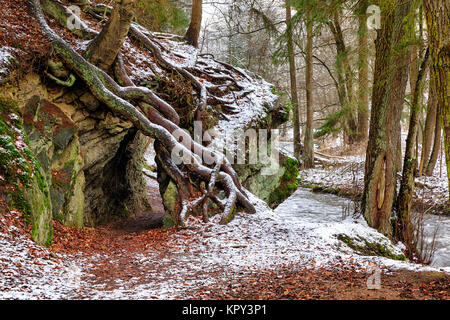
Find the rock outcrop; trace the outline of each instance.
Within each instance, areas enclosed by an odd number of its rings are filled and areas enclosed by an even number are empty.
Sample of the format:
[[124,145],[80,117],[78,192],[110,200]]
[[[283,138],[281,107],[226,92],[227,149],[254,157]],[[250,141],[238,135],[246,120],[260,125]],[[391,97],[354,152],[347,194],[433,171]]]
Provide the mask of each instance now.
[[110,111],[92,98],[82,87],[67,89],[56,87],[48,83],[43,83],[39,75],[30,72],[18,85],[5,85],[0,88],[4,96],[8,95],[13,100],[18,102],[18,115],[23,121],[23,134],[28,137],[28,146],[39,164],[43,180],[48,190],[48,199],[44,200],[40,199],[36,188],[26,189],[25,194],[30,203],[45,207],[46,214],[34,214],[36,211],[43,212],[44,208],[31,210],[35,216],[48,216],[43,220],[56,219],[66,225],[78,227],[98,225],[127,215],[131,212],[148,208],[146,200],[145,183],[142,175],[143,155],[148,145],[148,139],[137,131],[131,123],[113,115]]

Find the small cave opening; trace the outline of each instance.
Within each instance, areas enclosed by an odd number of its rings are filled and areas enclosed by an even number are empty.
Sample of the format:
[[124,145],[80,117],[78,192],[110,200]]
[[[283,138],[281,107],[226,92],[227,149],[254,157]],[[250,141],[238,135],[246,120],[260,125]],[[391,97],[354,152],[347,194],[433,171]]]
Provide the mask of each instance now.
[[[128,232],[137,232],[163,226],[164,210],[155,171],[157,165],[151,163],[154,158],[153,144],[149,138],[139,133],[137,129],[131,128],[124,136],[114,156],[106,163],[98,177],[91,177],[91,189],[96,189],[97,197],[89,199],[90,222],[91,226],[111,224],[113,228]],[[92,188],[93,184],[97,187]]]

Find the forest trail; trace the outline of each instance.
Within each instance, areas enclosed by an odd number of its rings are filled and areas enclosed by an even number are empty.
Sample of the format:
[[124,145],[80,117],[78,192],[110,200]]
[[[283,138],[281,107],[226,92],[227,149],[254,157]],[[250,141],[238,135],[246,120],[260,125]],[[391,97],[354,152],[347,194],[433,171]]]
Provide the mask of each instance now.
[[[148,178],[150,200],[155,213],[148,212],[101,227],[80,229],[67,228],[60,225],[55,225],[55,242],[51,251],[77,257],[77,264],[82,270],[81,276],[70,295],[72,299],[267,299],[449,299],[450,276],[442,273],[428,271],[394,270],[381,266],[381,289],[369,290],[366,281],[371,274],[366,263],[352,257],[326,257],[330,253],[322,248],[313,248],[306,242],[298,241],[300,245],[289,244],[292,240],[282,241],[280,237],[288,237],[289,229],[270,222],[269,218],[251,219],[247,228],[231,228],[202,223],[191,218],[187,228],[178,230],[172,229],[164,230],[156,222],[155,214],[160,216],[163,211],[155,181]],[[258,253],[246,262],[248,250],[252,244]],[[308,250],[325,251],[313,258]],[[330,260],[315,265],[315,258]],[[237,220],[249,218],[243,214]]]
[[[255,197],[254,202],[259,211],[253,215],[239,213],[229,225],[218,225],[214,217],[210,223],[203,223],[193,218],[188,219],[186,228],[177,229],[150,228],[156,220],[147,213],[99,227],[78,229],[65,227],[55,222],[54,244],[49,249],[38,246],[29,239],[29,230],[24,229],[17,217],[3,221],[0,237],[1,252],[0,259],[0,298],[7,299],[251,299],[450,299],[450,275],[433,268],[425,268],[417,265],[376,257],[361,256],[336,250],[332,237],[326,238],[323,231],[336,229],[338,225],[348,227],[345,223],[314,225],[308,219],[284,220],[275,212],[266,209]],[[377,290],[368,289],[367,280],[373,273],[370,269],[375,266],[379,267],[381,287]],[[150,184],[155,181],[149,179],[149,192],[151,203],[156,213],[163,208],[158,207],[158,190]],[[293,206],[291,198],[283,206]]]

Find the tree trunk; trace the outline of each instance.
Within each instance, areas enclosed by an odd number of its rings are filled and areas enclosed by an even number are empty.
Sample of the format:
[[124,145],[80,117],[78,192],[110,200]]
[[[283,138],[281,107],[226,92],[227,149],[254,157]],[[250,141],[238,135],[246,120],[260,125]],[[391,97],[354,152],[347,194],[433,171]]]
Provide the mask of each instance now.
[[112,12],[110,18],[100,33],[90,44],[86,52],[86,56],[91,63],[97,66],[104,71],[108,71],[114,62],[127,35],[134,15],[134,11],[136,0],[121,0],[116,3]]
[[185,36],[185,40],[190,44],[198,49],[199,34],[200,36],[202,17],[202,0],[193,0],[193,2],[191,14],[191,21]]
[[345,132],[347,143],[352,145],[357,139],[357,117],[354,106],[353,87],[353,78],[352,71],[348,57],[348,54],[344,38],[340,24],[338,11],[336,10],[333,15],[333,19],[328,24],[331,31],[334,37],[337,55],[336,58],[336,64],[339,92],[341,107],[344,111],[345,117],[344,119],[345,123]]
[[[435,81],[438,104],[438,109],[440,113],[444,136],[444,146],[446,161],[448,181],[450,186],[450,116],[449,93],[449,77],[450,55],[450,19],[449,15],[450,9],[450,1],[446,0],[423,0],[423,6],[426,17],[427,25],[428,39],[429,43],[433,69],[435,74]],[[450,187],[449,194],[450,196]]]
[[[428,176],[432,176],[437,160],[439,156],[441,145],[441,133],[442,129],[440,113],[438,109],[436,109],[436,115],[434,131],[434,140],[432,152],[426,168],[425,173]],[[436,105],[437,103],[437,98],[436,100]]]
[[298,95],[297,91],[296,70],[294,51],[292,32],[291,17],[291,7],[286,3],[286,18],[287,32],[287,45],[289,60],[290,81],[291,95],[291,102],[293,110],[293,121],[294,135],[293,139],[294,147],[294,155],[296,159],[300,160],[301,144],[299,114]]
[[366,11],[368,3],[368,0],[362,0],[360,3],[358,18],[359,25],[358,32],[358,135],[356,138],[358,142],[365,142],[368,137],[368,128],[369,124],[368,119],[369,114],[368,110],[369,100],[368,57],[368,43],[367,16]]
[[410,257],[413,257],[417,251],[413,225],[410,218],[410,213],[414,189],[415,175],[417,163],[417,159],[414,154],[414,147],[418,131],[420,104],[422,89],[421,89],[428,62],[429,53],[428,48],[417,74],[416,81],[410,80],[414,85],[413,96],[411,102],[411,107],[409,129],[406,144],[402,178],[400,189],[397,201],[397,216],[395,224],[395,236],[396,240],[400,241],[407,247]]
[[396,171],[394,155],[396,154],[399,129],[399,121],[406,87],[409,56],[407,48],[400,46],[404,33],[405,19],[411,10],[411,3],[398,0],[395,5],[395,11],[384,7],[381,12],[384,18],[375,43],[376,53],[374,80],[372,92],[372,102],[369,138],[366,156],[364,189],[362,199],[362,212],[369,225],[387,236],[392,236],[392,226],[390,221],[392,208],[395,197],[396,185]]
[[313,34],[313,28],[312,13],[310,8],[307,12],[307,17],[306,26],[307,32],[306,55],[305,59],[306,65],[305,81],[306,83],[306,106],[307,110],[304,142],[303,165],[304,168],[314,168],[314,158],[313,135],[313,105],[312,92],[313,70],[312,56]]
[[430,67],[429,78],[429,86],[428,95],[427,110],[424,130],[423,137],[422,149],[418,174],[421,177],[426,168],[425,167],[429,159],[431,147],[433,140],[435,129],[436,124],[437,104],[437,100],[434,82],[434,75]]

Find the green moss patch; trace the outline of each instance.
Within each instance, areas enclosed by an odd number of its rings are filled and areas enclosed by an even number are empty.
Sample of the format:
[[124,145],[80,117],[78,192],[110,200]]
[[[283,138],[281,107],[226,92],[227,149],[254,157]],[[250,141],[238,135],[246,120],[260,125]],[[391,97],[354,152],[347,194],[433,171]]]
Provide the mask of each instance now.
[[298,166],[299,164],[297,160],[289,157],[285,157],[282,161],[281,166],[285,168],[284,174],[282,176],[280,180],[280,184],[276,190],[270,194],[268,203],[270,207],[275,207],[287,198],[298,188],[299,182],[298,176],[299,174]]
[[24,131],[22,115],[16,102],[0,96],[0,195],[8,204],[13,209],[22,212],[25,222],[32,224],[32,238],[42,245],[50,245],[52,241],[52,230],[51,215],[49,218],[49,210],[51,210],[51,205],[48,188],[42,174],[39,161],[35,157],[28,145],[29,141]]
[[337,239],[341,241],[354,250],[363,255],[374,256],[379,256],[397,260],[405,261],[406,259],[405,254],[399,254],[395,253],[395,248],[391,245],[387,243],[383,243],[382,241],[370,241],[364,238],[359,236],[355,237],[351,237],[347,235],[343,234],[336,235]]

